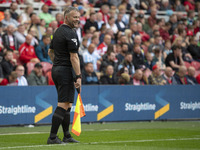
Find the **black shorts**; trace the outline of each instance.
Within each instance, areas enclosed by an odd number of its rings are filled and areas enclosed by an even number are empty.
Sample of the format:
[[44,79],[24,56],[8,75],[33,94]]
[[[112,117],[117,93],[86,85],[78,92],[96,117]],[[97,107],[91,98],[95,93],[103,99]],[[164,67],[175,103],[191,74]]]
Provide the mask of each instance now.
[[52,78],[55,84],[57,90],[58,96],[58,102],[68,102],[72,103],[74,102],[74,98],[75,90],[73,78],[72,69],[71,67],[63,66],[53,66],[52,69]]

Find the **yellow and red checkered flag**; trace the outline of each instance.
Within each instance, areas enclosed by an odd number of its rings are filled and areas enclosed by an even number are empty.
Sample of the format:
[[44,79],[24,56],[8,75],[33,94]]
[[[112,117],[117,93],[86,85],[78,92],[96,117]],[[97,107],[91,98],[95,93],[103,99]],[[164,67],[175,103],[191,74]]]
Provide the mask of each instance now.
[[81,118],[85,116],[86,115],[84,109],[82,101],[80,94],[80,92],[78,92],[78,96],[77,98],[76,105],[75,109],[73,122],[72,127],[72,131],[71,129],[72,133],[73,133],[78,136],[80,135],[81,131]]

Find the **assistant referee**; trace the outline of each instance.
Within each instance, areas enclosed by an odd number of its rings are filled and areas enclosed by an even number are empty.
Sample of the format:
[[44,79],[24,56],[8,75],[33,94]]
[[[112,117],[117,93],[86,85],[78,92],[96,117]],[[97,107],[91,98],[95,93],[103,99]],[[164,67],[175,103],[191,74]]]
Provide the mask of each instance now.
[[[51,43],[48,53],[53,63],[52,72],[52,77],[56,87],[58,95],[58,104],[53,115],[50,136],[47,141],[47,144],[59,144],[72,142],[73,143],[77,143],[78,141],[72,138],[69,131],[70,119],[70,112],[73,101],[74,103],[74,98],[75,88],[81,88],[81,78],[80,63],[79,59],[78,54],[79,43],[77,35],[74,29],[79,26],[79,22],[80,14],[78,9],[74,7],[68,7],[64,13],[64,24],[59,27],[54,34]],[[62,125],[64,136],[62,141],[57,137],[57,133],[60,125]],[[74,76],[77,78],[74,82]],[[74,71],[75,75],[73,76]]]

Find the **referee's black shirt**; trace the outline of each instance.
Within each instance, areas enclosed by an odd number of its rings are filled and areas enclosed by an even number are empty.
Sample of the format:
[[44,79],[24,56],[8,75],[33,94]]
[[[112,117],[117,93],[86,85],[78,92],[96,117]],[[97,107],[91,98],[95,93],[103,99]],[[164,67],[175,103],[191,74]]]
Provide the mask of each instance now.
[[50,49],[53,49],[54,51],[55,56],[53,65],[56,66],[73,66],[71,65],[70,56],[70,52],[73,53],[78,53],[79,43],[79,41],[76,33],[75,30],[74,30],[67,25],[65,24],[63,24],[57,29],[53,36],[53,38],[50,45]]

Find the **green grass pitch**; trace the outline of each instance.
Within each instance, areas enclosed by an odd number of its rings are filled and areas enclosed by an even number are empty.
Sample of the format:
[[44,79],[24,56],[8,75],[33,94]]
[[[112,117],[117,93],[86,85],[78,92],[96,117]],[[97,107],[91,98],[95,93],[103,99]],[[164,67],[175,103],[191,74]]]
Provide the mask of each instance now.
[[[82,124],[82,134],[78,137],[74,135],[72,136],[81,142],[77,144],[53,145],[48,145],[46,144],[48,136],[49,136],[50,126],[37,126],[32,128],[26,127],[0,127],[0,150],[53,150],[68,150],[66,149],[75,150],[200,150],[200,121],[177,121],[161,122],[155,121],[157,122],[130,122],[106,123],[102,124],[98,123],[90,124]],[[62,129],[60,129],[58,134],[59,138],[63,138]]]

